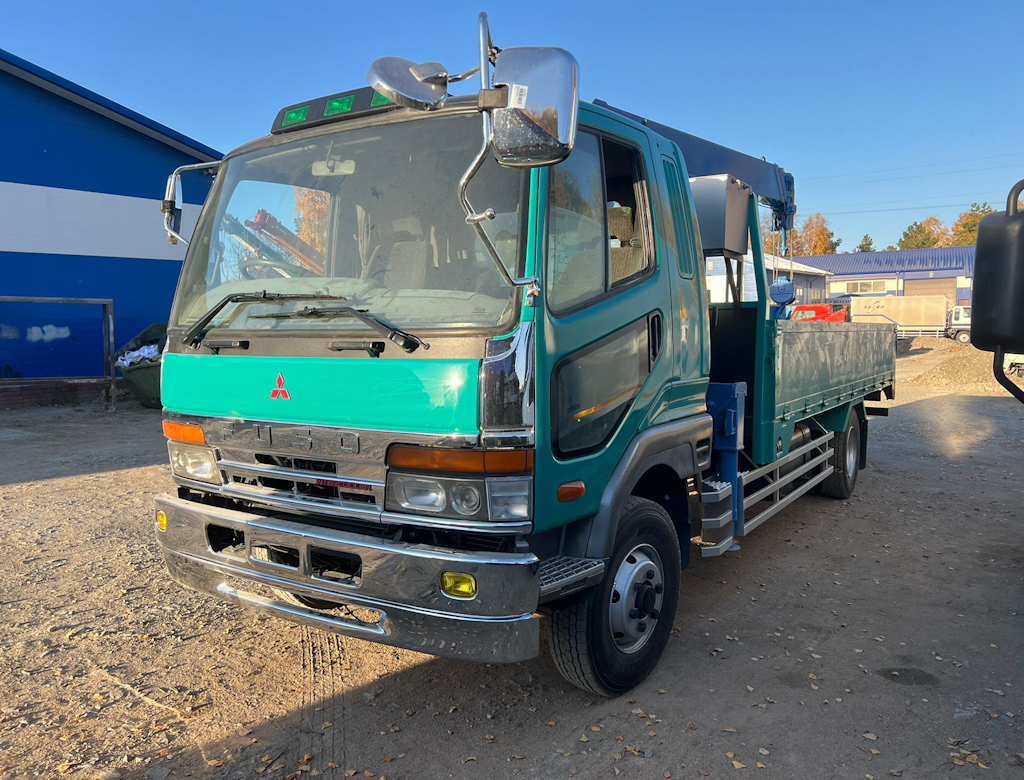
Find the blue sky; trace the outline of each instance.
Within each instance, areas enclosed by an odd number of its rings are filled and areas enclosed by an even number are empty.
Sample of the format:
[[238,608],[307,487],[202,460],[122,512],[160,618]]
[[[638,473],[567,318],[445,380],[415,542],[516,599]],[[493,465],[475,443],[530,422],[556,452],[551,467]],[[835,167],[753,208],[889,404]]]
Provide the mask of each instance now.
[[[909,223],[935,213],[949,224],[972,201],[1001,202],[1012,183],[1024,177],[1024,107],[1020,32],[1024,27],[1024,3],[1019,0],[846,2],[716,3],[531,2],[490,4],[491,28],[497,45],[561,45],[574,53],[581,64],[581,93],[783,165],[796,176],[800,214],[823,210],[847,250],[869,232],[879,248],[895,242]],[[362,84],[370,61],[385,54],[442,62],[455,72],[475,62],[476,3],[221,1],[58,3],[8,3],[0,30],[1,47],[224,151],[267,132],[280,106]]]

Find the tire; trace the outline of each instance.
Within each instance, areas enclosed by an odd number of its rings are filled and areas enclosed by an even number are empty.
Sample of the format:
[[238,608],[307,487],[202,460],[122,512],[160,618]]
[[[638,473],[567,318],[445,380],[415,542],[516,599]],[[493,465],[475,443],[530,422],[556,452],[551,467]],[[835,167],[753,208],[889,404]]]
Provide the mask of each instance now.
[[633,496],[628,499],[620,515],[615,544],[603,581],[569,604],[553,609],[549,622],[551,653],[556,666],[565,679],[579,688],[604,696],[619,695],[638,685],[655,667],[668,642],[677,608],[681,566],[679,539],[671,518],[661,506],[649,500]]
[[838,499],[847,499],[853,494],[859,470],[860,428],[857,415],[851,411],[850,419],[846,431],[834,439],[834,453],[828,463],[833,472],[821,483],[823,494]]
[[956,341],[961,344],[966,345],[971,343],[971,337],[969,331],[961,331],[956,333]]

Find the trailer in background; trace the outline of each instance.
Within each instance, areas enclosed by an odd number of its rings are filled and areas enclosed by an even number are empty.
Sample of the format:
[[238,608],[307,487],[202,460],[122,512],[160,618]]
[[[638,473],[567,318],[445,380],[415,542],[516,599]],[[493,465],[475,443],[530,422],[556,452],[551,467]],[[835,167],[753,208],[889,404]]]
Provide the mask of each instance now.
[[913,296],[855,296],[850,299],[852,321],[895,325],[898,339],[908,339],[918,337],[946,337],[948,301],[945,295],[925,296]]

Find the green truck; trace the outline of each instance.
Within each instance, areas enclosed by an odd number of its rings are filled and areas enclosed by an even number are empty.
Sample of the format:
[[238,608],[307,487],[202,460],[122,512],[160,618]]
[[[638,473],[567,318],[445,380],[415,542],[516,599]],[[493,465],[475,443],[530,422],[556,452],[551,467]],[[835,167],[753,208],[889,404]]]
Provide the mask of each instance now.
[[[633,687],[652,670],[668,641],[690,552],[709,558],[737,548],[742,537],[809,490],[848,498],[867,455],[867,400],[893,395],[896,334],[883,325],[789,321],[777,318],[778,285],[769,285],[759,244],[758,199],[771,206],[776,226],[784,229],[795,213],[792,177],[780,168],[606,106],[579,101],[577,62],[561,48],[495,48],[482,13],[479,66],[451,75],[441,65],[386,58],[372,65],[368,86],[284,108],[268,134],[197,170],[216,177],[188,249],[174,303],[162,371],[163,422],[177,491],[156,499],[155,532],[173,578],[185,586],[282,618],[358,638],[471,661],[516,662],[537,656],[544,622],[556,664],[570,683],[611,696]],[[178,225],[179,170],[170,178],[163,206],[169,237],[183,241]],[[727,299],[710,302],[704,274],[710,260],[728,266]],[[751,246],[757,290],[742,290],[743,256]],[[471,95],[452,97],[448,84],[477,76],[481,87]]]

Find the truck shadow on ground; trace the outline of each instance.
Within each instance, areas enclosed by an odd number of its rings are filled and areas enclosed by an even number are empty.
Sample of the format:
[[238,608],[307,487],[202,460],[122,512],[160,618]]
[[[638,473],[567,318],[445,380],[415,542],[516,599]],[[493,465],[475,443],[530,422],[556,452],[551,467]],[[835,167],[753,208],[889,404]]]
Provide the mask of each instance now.
[[98,404],[68,407],[24,409],[0,411],[0,452],[4,453],[3,465],[0,469],[0,485],[77,476],[167,463],[167,450],[161,427],[161,411],[144,408],[136,404],[110,412]]

